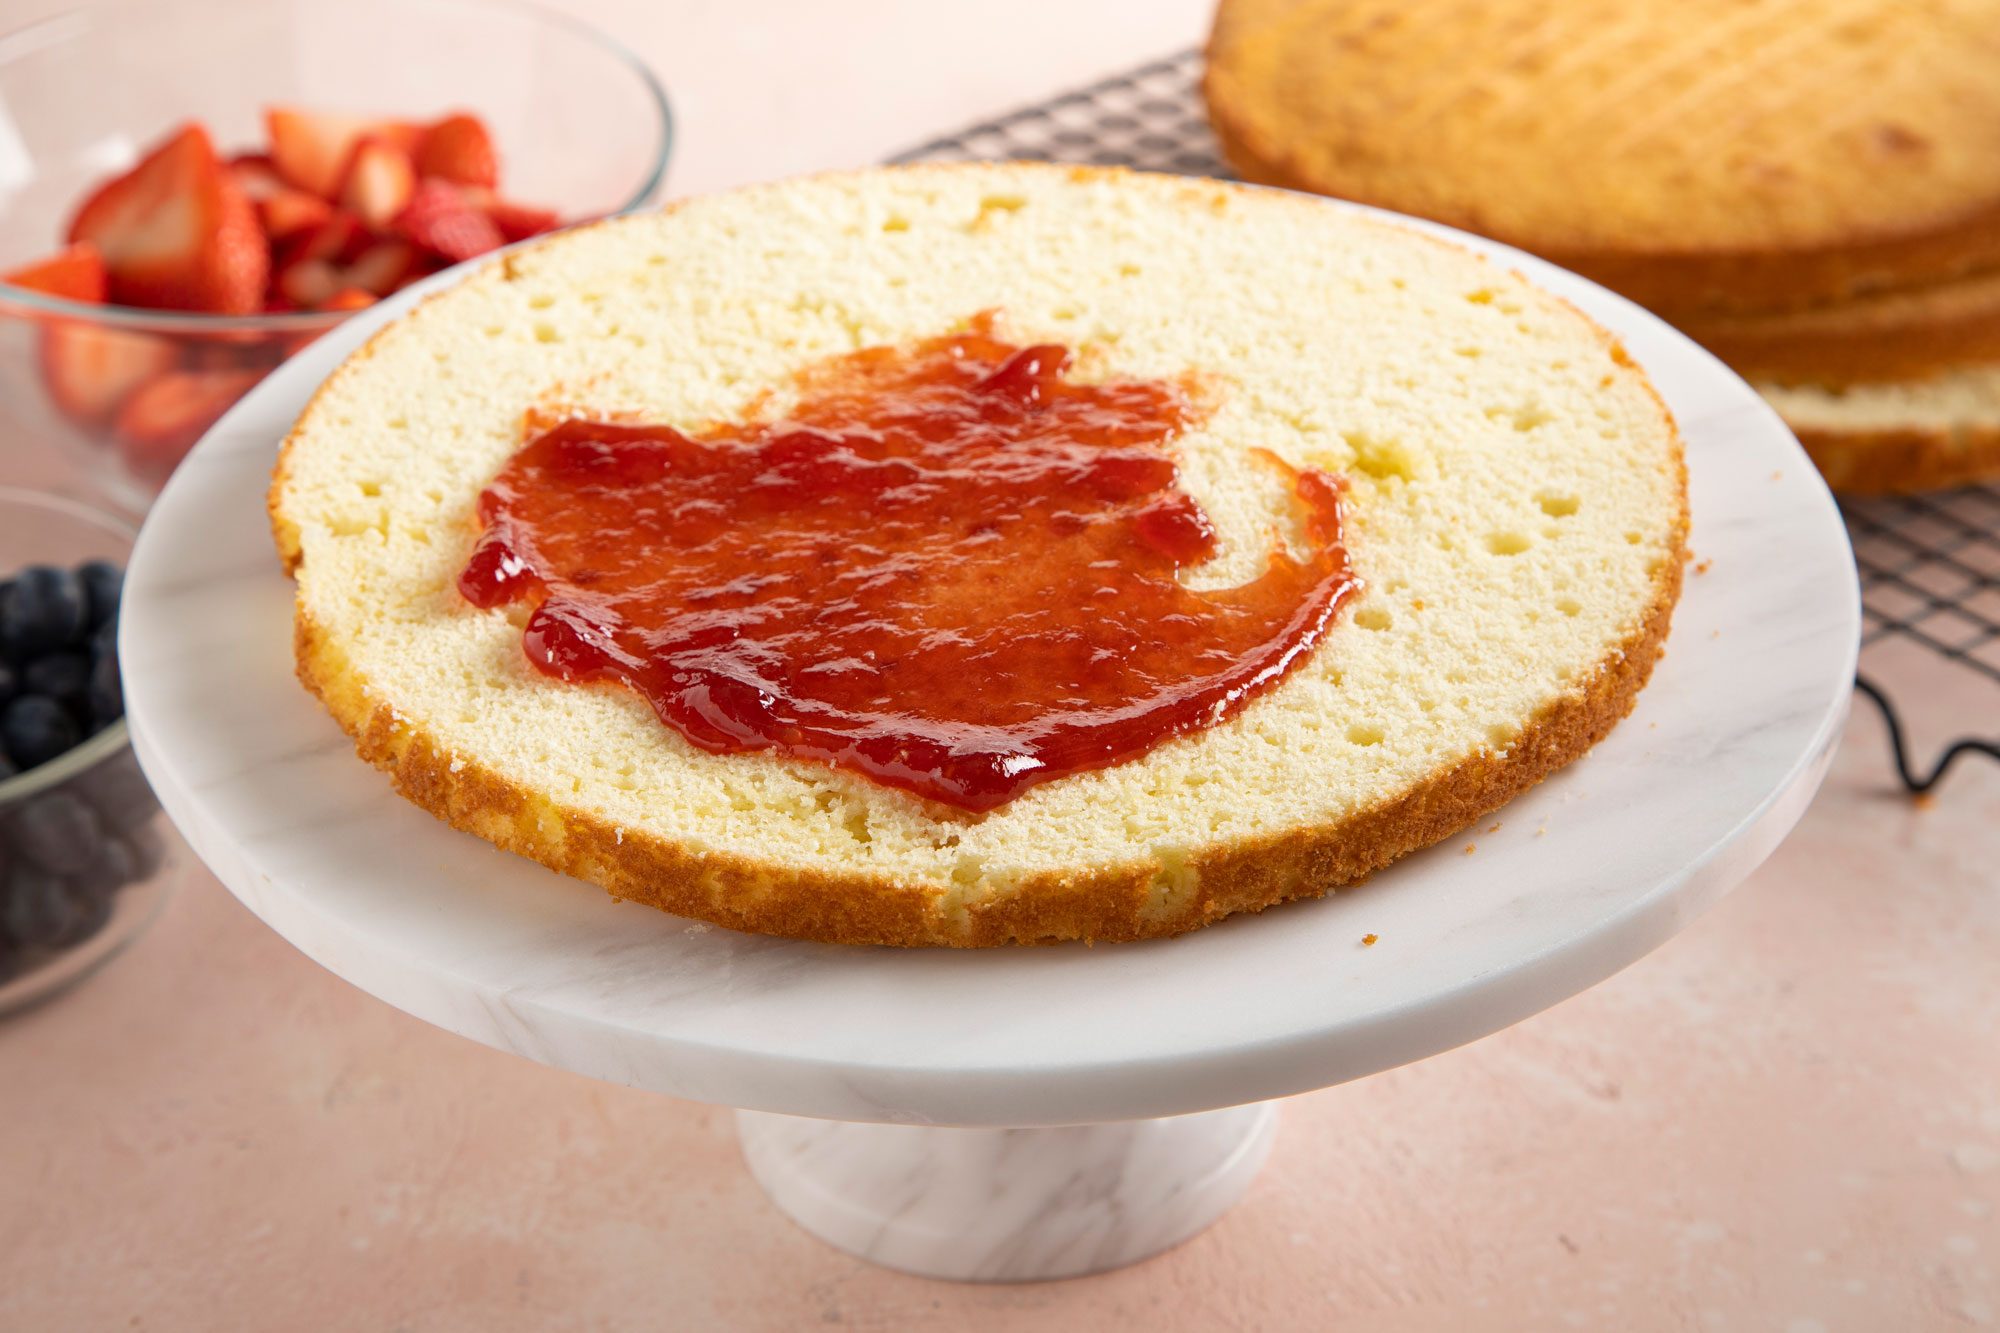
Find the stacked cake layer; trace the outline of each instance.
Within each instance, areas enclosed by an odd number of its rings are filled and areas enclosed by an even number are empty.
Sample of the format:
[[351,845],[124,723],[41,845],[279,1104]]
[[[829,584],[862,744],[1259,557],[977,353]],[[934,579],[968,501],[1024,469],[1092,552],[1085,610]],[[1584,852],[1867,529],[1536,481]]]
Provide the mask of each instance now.
[[1836,486],[1856,490],[1923,489],[2000,474],[2000,78],[2000,4],[1993,0],[1856,0],[1834,6],[1757,1],[1498,0],[1440,11],[1381,0],[1223,0],[1210,46],[1206,91],[1217,133],[1233,165],[1252,180],[1349,197],[1465,227],[1546,256],[1632,296],[1691,332],[1766,391]]

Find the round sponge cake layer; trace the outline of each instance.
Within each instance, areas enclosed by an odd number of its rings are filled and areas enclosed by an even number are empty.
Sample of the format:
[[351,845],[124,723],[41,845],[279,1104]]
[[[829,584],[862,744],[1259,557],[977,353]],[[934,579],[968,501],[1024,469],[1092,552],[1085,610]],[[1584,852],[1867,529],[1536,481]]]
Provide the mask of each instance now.
[[1251,179],[1325,192],[1451,223],[1523,247],[1591,276],[1664,313],[1795,309],[1905,285],[1942,282],[2000,261],[2000,5],[1993,0],[1843,0],[1839,3],[1748,3],[1744,0],[1493,0],[1442,7],[1391,0],[1221,0],[1210,45],[1205,90],[1219,139],[1234,166]]
[[[885,169],[763,186],[580,229],[507,255],[389,325],[327,381],[287,441],[270,494],[278,547],[296,577],[299,674],[406,796],[459,827],[628,898],[745,929],[832,941],[959,945],[1161,935],[1345,884],[1461,828],[1584,751],[1626,713],[1656,659],[1680,581],[1686,523],[1684,467],[1670,415],[1616,342],[1572,308],[1462,249],[1297,196],[1177,178],[1015,165]],[[1046,782],[984,817],[951,810],[808,761],[699,752],[624,689],[561,684],[534,671],[521,650],[520,612],[475,610],[453,585],[472,546],[477,495],[520,444],[530,409],[630,415],[687,428],[782,409],[795,372],[833,355],[937,335],[990,308],[1011,340],[1071,345],[1079,378],[1189,378],[1208,410],[1175,445],[1183,482],[1219,529],[1219,555],[1185,575],[1197,587],[1254,578],[1274,540],[1296,540],[1287,483],[1254,450],[1348,478],[1347,546],[1365,587],[1306,661],[1225,721],[1114,767]]]

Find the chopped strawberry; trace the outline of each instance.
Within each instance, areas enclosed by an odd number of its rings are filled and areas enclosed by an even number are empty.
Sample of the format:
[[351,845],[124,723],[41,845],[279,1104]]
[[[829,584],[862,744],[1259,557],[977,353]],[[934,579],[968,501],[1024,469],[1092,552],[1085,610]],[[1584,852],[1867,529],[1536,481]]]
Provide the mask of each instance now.
[[304,111],[293,107],[271,107],[264,112],[272,157],[278,173],[294,187],[314,193],[331,202],[337,198],[350,157],[357,142],[368,137],[381,138],[408,151],[413,150],[422,132],[415,126],[396,121]]
[[149,154],[132,171],[106,184],[90,197],[71,224],[68,240],[92,242],[105,259],[110,299],[126,305],[235,314],[253,312],[260,306],[269,265],[268,248],[253,209],[233,174],[221,163],[205,129],[191,123]]
[[102,258],[94,246],[86,242],[79,242],[54,255],[0,276],[2,282],[81,302],[102,303],[107,296],[107,275]]
[[361,253],[346,268],[344,274],[346,285],[380,296],[389,294],[412,279],[417,274],[422,258],[413,245],[404,241],[387,240],[375,243]]
[[215,422],[265,375],[263,370],[176,371],[155,378],[133,393],[118,411],[115,428],[129,463],[148,476],[164,477]]
[[243,153],[229,159],[228,166],[247,197],[254,203],[259,203],[288,188],[268,154]]
[[419,141],[414,154],[416,169],[423,176],[439,178],[456,184],[492,189],[498,184],[498,158],[491,136],[484,123],[476,116],[460,113],[446,117],[428,128]]
[[40,365],[52,401],[68,418],[89,429],[103,425],[138,386],[178,365],[178,353],[172,344],[155,336],[70,321],[52,321],[40,333]]
[[339,203],[370,229],[383,228],[408,206],[416,189],[416,173],[408,153],[386,139],[370,136],[357,141],[344,173],[339,196]]
[[376,297],[384,296],[430,271],[423,255],[409,242],[392,239],[374,240],[350,258],[326,257],[305,250],[281,264],[273,281],[272,299],[290,308],[321,308],[342,289],[357,289]]
[[88,198],[69,230],[74,249],[0,279],[82,300],[229,314],[322,308],[331,299],[381,298],[441,268],[561,226],[557,213],[504,199],[495,192],[499,166],[493,138],[481,118],[461,111],[429,125],[274,107],[265,111],[270,150],[219,158],[205,129],[192,123]]
[[278,352],[269,331],[215,330],[204,334],[183,334],[178,343],[181,359],[180,370],[257,370],[266,373],[284,360]]
[[368,234],[354,215],[334,208],[321,223],[295,235],[282,249],[278,259],[278,268],[310,258],[344,263],[368,244]]
[[485,213],[493,221],[505,240],[510,243],[522,240],[554,230],[560,225],[559,215],[554,211],[517,203],[496,197],[484,206]]
[[394,293],[450,267],[448,262],[433,255],[419,251],[415,262],[408,271],[401,276],[386,295]]
[[397,230],[419,246],[451,262],[462,262],[501,247],[506,241],[496,225],[449,182],[427,178],[420,183],[413,199],[396,221]]
[[375,303],[379,299],[375,294],[357,287],[346,287],[320,303],[318,309],[326,311],[350,311],[363,309]]
[[284,356],[289,357],[296,355],[315,342],[327,332],[331,325],[326,328],[284,335],[281,341]]
[[264,233],[275,245],[320,225],[333,215],[333,205],[318,196],[287,186],[268,198],[257,200],[257,220],[264,224]]
[[273,291],[277,296],[299,308],[317,307],[347,285],[340,268],[326,259],[307,258],[289,263],[279,270],[273,282]]

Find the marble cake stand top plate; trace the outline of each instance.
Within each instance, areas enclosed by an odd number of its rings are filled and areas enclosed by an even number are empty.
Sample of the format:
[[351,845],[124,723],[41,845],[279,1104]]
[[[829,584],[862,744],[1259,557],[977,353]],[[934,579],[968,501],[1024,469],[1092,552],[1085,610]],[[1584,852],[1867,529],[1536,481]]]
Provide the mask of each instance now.
[[1859,595],[1845,531],[1830,496],[1786,428],[1741,380],[1654,317],[1582,280],[1516,252],[1439,228],[1427,228],[1499,257],[1615,329],[1665,394],[1688,442],[1694,551],[1709,572],[1689,578],[1666,655],[1633,715],[1587,757],[1468,833],[1342,893],[1156,943],[957,952],[832,947],[734,934],[623,903],[451,830],[396,796],[292,677],[290,587],[273,554],[262,501],[276,445],[318,383],[350,350],[420,293],[361,315],[283,366],[223,421],[184,464],[148,519],[127,582],[123,646],[133,740],[165,805],[208,866],[251,909],[315,961],[399,1008],[479,1041],[596,1077],[714,1103],[838,1119],[1014,1126],[1156,1117],[1304,1092],[1423,1057],[1502,1028],[1601,980],[1662,943],[1759,863],[1796,821],[1822,776],[1848,700],[1858,640]]

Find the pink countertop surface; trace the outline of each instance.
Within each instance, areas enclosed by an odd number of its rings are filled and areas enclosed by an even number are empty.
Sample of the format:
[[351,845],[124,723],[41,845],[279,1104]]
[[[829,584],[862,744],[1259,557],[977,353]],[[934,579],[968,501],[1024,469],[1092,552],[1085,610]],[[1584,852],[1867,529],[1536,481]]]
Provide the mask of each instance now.
[[[2000,893],[2000,771],[1966,769],[1925,808],[1888,792],[1880,723],[1857,713],[1822,796],[1768,866],[1672,944],[1604,984],[1504,1033],[1414,1066],[1289,1101],[1271,1163],[1242,1204],[1210,1231],[1159,1259],[1104,1277],[1020,1287],[961,1286],[900,1277],[814,1242],[775,1212],[739,1164],[728,1112],[593,1082],[473,1045],[394,1011],[309,964],[197,871],[150,935],[88,986],[0,1028],[0,1326],[11,1328],[621,1329],[858,1327],[868,1329],[1177,1328],[1855,1330],[1982,1327],[2000,1320]],[[1893,678],[1919,684],[1926,663],[1913,661]]]
[[[898,1276],[820,1245],[779,1216],[739,1164],[727,1111],[592,1082],[479,1047],[400,1014],[320,970],[263,927],[197,867],[151,933],[86,987],[0,1025],[0,1321],[5,1329],[861,1329],[1196,1328],[1778,1330],[1794,1333],[2000,1327],[2000,767],[1967,765],[1922,805],[1893,790],[1881,722],[1859,705],[1822,794],[1787,844],[1736,893],[1669,945],[1606,983],[1506,1032],[1419,1064],[1287,1102],[1274,1158],[1243,1204],[1207,1233],[1159,1259],[1103,1277],[1015,1287],[960,1286]],[[1205,6],[1013,3],[1003,9],[874,1],[837,6],[592,0],[565,6],[605,24],[656,63],[678,99],[682,133],[674,192],[876,158],[969,120],[1197,41]],[[1920,752],[1959,730],[2000,731],[2000,688],[1911,646],[1871,648],[1863,665],[1904,701]],[[0,27],[61,7],[43,0],[9,0]]]

